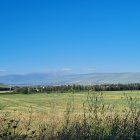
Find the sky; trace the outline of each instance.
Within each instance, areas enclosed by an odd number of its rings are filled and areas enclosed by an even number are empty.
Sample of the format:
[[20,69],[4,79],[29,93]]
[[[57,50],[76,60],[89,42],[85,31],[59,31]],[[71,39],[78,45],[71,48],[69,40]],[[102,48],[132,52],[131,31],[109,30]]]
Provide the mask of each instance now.
[[132,0],[1,0],[0,3],[0,74],[9,73],[13,73],[17,74],[22,73],[55,71],[68,71],[74,73],[110,72],[140,72],[140,7],[139,9],[140,1]]

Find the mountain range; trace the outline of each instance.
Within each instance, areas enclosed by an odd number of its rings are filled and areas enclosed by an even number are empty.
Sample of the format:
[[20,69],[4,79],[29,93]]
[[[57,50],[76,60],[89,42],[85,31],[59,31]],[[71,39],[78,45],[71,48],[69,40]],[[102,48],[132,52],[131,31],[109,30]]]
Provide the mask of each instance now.
[[6,75],[0,76],[0,83],[6,84],[9,85],[60,85],[77,84],[87,85],[96,84],[115,84],[122,83],[120,84],[136,83],[140,83],[140,73],[98,73],[80,74],[71,74],[59,72],[52,72],[48,73],[33,73],[21,75],[22,74],[12,75]]

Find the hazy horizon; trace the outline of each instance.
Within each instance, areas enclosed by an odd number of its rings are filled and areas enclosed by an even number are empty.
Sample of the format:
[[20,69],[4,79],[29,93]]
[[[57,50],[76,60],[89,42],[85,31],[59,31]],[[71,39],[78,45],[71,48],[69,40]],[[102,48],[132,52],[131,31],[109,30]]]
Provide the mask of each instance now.
[[34,72],[20,73],[1,73],[0,71],[0,76],[4,76],[17,75],[31,75],[46,74],[56,74],[60,75],[58,74],[67,75],[79,75],[94,74],[134,74],[139,73],[140,75],[140,72],[126,72],[128,71],[124,72],[83,72],[79,73],[81,72],[77,73],[76,72],[74,73],[75,72],[70,72],[59,70],[56,71],[52,70],[54,71],[50,71],[42,72],[44,71],[40,72]]

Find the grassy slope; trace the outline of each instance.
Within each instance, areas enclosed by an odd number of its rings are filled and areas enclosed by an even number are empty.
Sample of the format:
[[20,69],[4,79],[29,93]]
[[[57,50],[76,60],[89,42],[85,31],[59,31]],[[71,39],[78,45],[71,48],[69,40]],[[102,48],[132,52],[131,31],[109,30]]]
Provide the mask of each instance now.
[[2,84],[0,84],[0,88],[8,88],[9,86]]

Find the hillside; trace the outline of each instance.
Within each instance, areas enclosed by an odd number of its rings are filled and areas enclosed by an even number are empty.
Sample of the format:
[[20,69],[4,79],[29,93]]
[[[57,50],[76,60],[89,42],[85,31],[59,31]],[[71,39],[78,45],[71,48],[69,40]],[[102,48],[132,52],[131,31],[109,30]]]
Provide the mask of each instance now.
[[7,88],[10,87],[4,84],[0,83],[0,88]]
[[71,74],[53,73],[32,73],[34,74],[18,75],[12,75],[0,76],[0,83],[6,84],[19,85],[57,85],[74,84],[81,84],[85,85],[94,84],[113,84],[120,83],[124,84],[131,83],[140,83],[140,73],[100,73],[82,74]]

